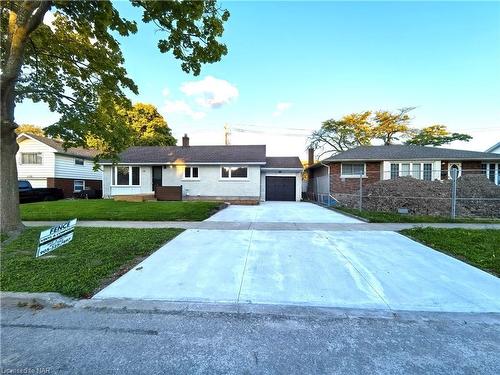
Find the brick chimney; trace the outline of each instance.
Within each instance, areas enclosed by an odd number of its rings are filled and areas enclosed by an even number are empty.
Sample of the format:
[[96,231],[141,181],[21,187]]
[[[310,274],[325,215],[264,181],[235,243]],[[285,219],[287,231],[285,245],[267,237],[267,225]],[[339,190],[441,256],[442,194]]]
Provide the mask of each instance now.
[[310,166],[314,164],[314,149],[310,147],[308,150],[308,166]]
[[182,138],[182,146],[184,147],[188,147],[189,145],[189,138],[186,133]]

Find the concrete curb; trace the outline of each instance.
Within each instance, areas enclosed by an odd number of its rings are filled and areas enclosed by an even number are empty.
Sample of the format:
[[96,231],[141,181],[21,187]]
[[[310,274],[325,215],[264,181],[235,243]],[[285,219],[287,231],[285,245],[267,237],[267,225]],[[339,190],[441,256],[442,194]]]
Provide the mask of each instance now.
[[3,307],[19,306],[21,304],[29,306],[52,307],[72,307],[76,305],[77,300],[70,298],[54,292],[40,293],[18,292],[0,292],[0,305]]
[[9,307],[28,307],[38,309],[49,307],[56,308],[70,308],[92,310],[98,312],[107,312],[128,314],[139,313],[198,316],[207,315],[236,315],[247,318],[262,316],[267,316],[277,319],[300,319],[317,320],[340,319],[379,319],[405,321],[452,321],[458,324],[465,324],[470,322],[494,325],[500,325],[500,313],[492,312],[480,312],[476,313],[462,312],[403,311],[394,311],[387,309],[371,309],[294,305],[277,305],[267,304],[194,302],[182,301],[178,302],[150,300],[110,299],[87,299],[77,300],[55,293],[0,292],[0,304],[2,308]]

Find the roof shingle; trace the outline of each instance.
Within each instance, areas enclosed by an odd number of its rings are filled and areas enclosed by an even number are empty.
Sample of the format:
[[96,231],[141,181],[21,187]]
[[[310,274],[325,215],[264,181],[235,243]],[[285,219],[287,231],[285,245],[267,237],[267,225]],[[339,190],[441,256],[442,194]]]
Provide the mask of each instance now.
[[[266,161],[266,145],[219,145],[217,146],[140,146],[130,147],[119,155],[119,163],[144,163],[153,164],[176,163],[180,164],[187,163],[259,163],[264,164]],[[109,164],[111,161],[103,161],[103,164]]]
[[334,155],[324,160],[324,162],[333,161],[347,161],[351,160],[355,161],[370,160],[376,161],[393,160],[460,160],[500,160],[500,154],[482,152],[450,149],[435,147],[408,145],[387,145],[385,146],[360,146]]
[[302,169],[303,167],[302,163],[298,157],[266,157],[266,164],[263,168],[287,168]]
[[30,134],[23,134],[21,135],[25,135],[45,144],[46,145],[55,149],[57,153],[59,153],[73,156],[77,156],[83,158],[91,159],[98,155],[98,151],[94,149],[87,149],[79,147],[72,147],[65,150],[63,146],[63,142],[53,139],[29,133]]

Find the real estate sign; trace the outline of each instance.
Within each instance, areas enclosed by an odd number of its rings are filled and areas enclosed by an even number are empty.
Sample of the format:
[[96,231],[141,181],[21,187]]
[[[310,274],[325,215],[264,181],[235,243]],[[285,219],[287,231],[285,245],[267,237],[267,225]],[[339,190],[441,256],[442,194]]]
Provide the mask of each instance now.
[[48,253],[70,242],[73,238],[74,228],[78,219],[74,219],[69,221],[62,224],[57,225],[40,233],[39,243],[36,254],[36,257],[39,257]]

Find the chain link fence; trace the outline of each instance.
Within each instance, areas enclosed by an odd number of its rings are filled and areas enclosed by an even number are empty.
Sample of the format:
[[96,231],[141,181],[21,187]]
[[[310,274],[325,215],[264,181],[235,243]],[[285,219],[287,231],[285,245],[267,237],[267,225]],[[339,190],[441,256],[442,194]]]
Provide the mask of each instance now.
[[[324,204],[333,205],[372,211],[407,213],[411,214],[458,217],[500,217],[500,168],[491,168],[487,165],[481,169],[469,169],[451,168],[447,170],[438,170],[427,168],[406,169],[397,171],[391,170],[379,172],[371,178],[365,175],[343,179],[334,180],[329,187],[328,175],[311,179],[308,183],[306,198]],[[385,178],[380,181],[380,174]]]

